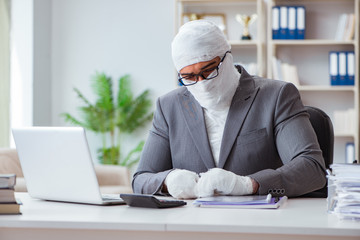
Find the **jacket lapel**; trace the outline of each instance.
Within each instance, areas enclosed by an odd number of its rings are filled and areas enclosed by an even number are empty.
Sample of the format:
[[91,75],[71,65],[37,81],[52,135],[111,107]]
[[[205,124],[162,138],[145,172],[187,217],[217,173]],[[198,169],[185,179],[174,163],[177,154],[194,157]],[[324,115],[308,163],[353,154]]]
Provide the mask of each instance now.
[[216,167],[215,165],[210,146],[207,133],[202,107],[198,103],[188,91],[185,91],[185,93],[179,95],[181,106],[182,112],[184,116],[186,124],[188,128],[193,141],[205,165],[208,169]]
[[239,133],[240,130],[247,115],[256,96],[259,89],[255,87],[253,78],[241,67],[241,72],[240,83],[234,95],[233,100],[230,107],[224,129],[222,140],[219,161],[219,168],[223,168]]

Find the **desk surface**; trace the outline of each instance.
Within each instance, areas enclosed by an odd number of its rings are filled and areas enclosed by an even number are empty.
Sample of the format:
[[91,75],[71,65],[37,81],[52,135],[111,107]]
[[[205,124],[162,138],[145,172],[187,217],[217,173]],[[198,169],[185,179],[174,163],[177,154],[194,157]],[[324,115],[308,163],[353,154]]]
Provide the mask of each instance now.
[[201,208],[193,206],[191,200],[183,207],[168,209],[150,209],[129,207],[125,205],[113,206],[99,206],[53,202],[34,199],[25,193],[17,193],[16,197],[23,202],[21,209],[22,215],[0,215],[0,234],[7,229],[27,229],[88,230],[140,231],[150,232],[215,233],[248,234],[286,235],[293,235],[327,237],[345,237],[360,239],[360,222],[339,220],[337,217],[326,212],[326,199],[289,199],[287,203],[279,209],[233,209]]

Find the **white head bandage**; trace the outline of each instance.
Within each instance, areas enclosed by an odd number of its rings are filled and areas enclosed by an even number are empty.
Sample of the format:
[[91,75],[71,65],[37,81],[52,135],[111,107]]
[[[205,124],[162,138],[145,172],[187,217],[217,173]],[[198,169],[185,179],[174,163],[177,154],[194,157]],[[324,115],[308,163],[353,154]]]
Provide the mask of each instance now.
[[220,29],[220,28],[213,23],[209,21],[203,20],[198,20],[194,21],[191,21],[185,24],[180,28],[178,33],[175,37],[172,43],[172,56],[175,68],[179,71],[186,66],[191,65],[195,63],[207,61],[211,60],[218,56],[222,57],[231,48],[224,34]]

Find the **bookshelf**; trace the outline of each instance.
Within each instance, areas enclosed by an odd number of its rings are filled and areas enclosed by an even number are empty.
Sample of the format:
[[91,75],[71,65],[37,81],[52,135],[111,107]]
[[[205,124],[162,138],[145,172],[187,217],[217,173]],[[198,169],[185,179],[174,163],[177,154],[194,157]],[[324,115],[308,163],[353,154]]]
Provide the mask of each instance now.
[[[272,65],[272,59],[275,57],[283,62],[296,66],[300,82],[298,86],[304,105],[308,105],[318,107],[326,112],[333,122],[335,135],[334,162],[340,163],[345,161],[345,147],[347,142],[354,142],[355,148],[355,158],[359,160],[359,36],[359,0],[234,0],[176,0],[176,17],[175,26],[176,32],[183,23],[183,15],[191,13],[204,14],[223,14],[226,26],[226,34],[232,47],[235,62],[248,63],[253,62],[257,63],[257,74],[264,77],[273,78]],[[306,17],[305,24],[305,40],[272,40],[272,7],[277,5],[294,6],[305,6]],[[329,51],[354,51],[355,57],[355,86],[331,86],[329,75]],[[354,38],[350,40],[336,40],[336,32],[339,19],[343,13],[355,15],[355,27]],[[344,111],[348,109],[354,109],[355,113],[352,120],[356,123],[353,131],[345,131],[337,129],[334,123],[335,113],[339,111]],[[235,17],[237,13],[249,15],[257,12],[258,18],[250,27],[251,40],[240,40],[243,27],[236,21]]]
[[[298,87],[304,104],[318,107],[325,111],[330,117],[334,125],[335,142],[334,155],[334,162],[340,163],[345,161],[345,147],[347,142],[354,142],[355,146],[355,158],[359,160],[359,48],[359,0],[297,0],[293,1],[279,0],[269,0],[267,7],[267,75],[270,79],[273,75],[272,60],[275,57],[283,62],[295,65],[297,67],[300,84]],[[306,12],[306,27],[305,40],[272,40],[272,6],[305,6]],[[355,55],[355,86],[331,86],[329,74],[329,51],[354,51]],[[342,13],[355,14],[355,30],[353,40],[335,40],[337,24]],[[354,131],[343,131],[336,128],[334,116],[335,112],[340,111],[345,111],[348,109],[355,109],[355,113],[352,120],[356,123]]]
[[[222,15],[226,26],[225,33],[232,47],[232,53],[234,57],[234,61],[245,65],[252,63],[256,63],[256,72],[252,73],[262,76],[266,76],[266,56],[265,41],[266,37],[265,22],[265,3],[261,0],[176,0],[175,25],[176,32],[183,23],[188,19],[183,15],[196,14],[203,16]],[[241,40],[241,38],[243,27],[236,19],[236,14],[251,15],[255,13],[257,14],[257,19],[249,27],[249,31],[252,38],[251,40]]]

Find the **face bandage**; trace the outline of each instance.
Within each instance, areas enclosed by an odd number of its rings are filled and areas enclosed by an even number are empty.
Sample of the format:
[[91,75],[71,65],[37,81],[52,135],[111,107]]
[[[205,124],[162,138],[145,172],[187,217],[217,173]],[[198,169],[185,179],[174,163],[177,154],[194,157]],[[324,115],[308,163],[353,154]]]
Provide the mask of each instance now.
[[[178,71],[187,66],[197,63],[211,60],[217,57],[223,58],[226,52],[230,50],[230,45],[222,31],[213,23],[205,20],[198,20],[189,22],[183,25],[174,39],[172,43],[172,55],[175,66]],[[223,61],[219,66],[219,72],[218,76],[210,80],[206,80],[200,81],[193,85],[186,87],[192,94],[202,107],[211,110],[223,110],[229,107],[233,96],[239,82],[240,75],[233,65],[233,58],[231,53],[227,53]]]
[[187,88],[202,107],[211,110],[215,110],[220,111],[229,108],[234,94],[236,90],[239,83],[240,74],[236,69],[233,64],[233,59],[231,54],[227,53],[226,57],[219,67],[219,72],[218,76],[212,79],[208,80],[204,80],[200,81],[195,84],[190,86],[186,86]]
[[178,72],[184,67],[195,63],[207,61],[211,60],[218,56],[223,56],[225,52],[229,51],[231,47],[222,31],[213,23],[209,21],[203,20],[197,20],[195,21],[191,21],[185,24],[180,28],[178,33],[175,37],[172,43],[172,56],[174,64]]

